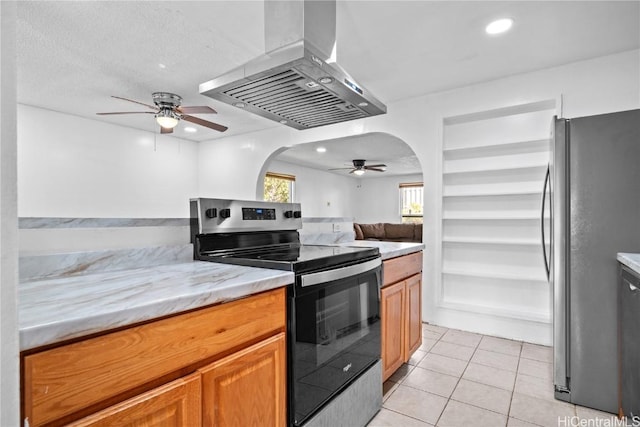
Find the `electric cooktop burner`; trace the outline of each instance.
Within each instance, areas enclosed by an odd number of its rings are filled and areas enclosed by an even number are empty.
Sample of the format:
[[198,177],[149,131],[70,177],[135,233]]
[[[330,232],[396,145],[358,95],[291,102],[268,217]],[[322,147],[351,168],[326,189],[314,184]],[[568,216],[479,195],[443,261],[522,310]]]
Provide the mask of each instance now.
[[269,268],[298,272],[321,269],[360,261],[379,256],[378,248],[370,248],[338,246],[304,245],[292,245],[281,247],[265,247],[239,250],[222,254],[203,254],[202,258],[206,257],[208,260],[239,265]]

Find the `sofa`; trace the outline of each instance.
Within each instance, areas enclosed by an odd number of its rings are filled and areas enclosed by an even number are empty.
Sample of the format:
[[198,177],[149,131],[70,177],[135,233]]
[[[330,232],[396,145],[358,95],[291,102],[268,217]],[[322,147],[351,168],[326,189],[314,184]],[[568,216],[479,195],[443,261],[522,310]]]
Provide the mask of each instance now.
[[373,240],[399,242],[412,242],[421,243],[422,239],[423,225],[410,223],[403,224],[383,223],[366,224],[354,223],[355,240]]

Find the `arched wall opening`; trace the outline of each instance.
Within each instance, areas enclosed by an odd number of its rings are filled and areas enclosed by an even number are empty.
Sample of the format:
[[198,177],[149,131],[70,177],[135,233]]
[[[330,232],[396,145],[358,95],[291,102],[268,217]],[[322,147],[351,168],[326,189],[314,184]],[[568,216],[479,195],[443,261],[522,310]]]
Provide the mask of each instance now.
[[[400,198],[399,183],[423,182],[423,167],[414,150],[402,139],[386,132],[370,132],[358,135],[314,141],[276,149],[266,158],[257,177],[256,188],[256,200],[262,200],[264,195],[264,179],[267,172],[285,173],[296,176],[294,201],[302,204],[303,215],[307,217],[333,217],[350,218],[357,222],[371,223],[376,222],[401,223],[402,219],[400,208]],[[385,171],[366,170],[364,175],[358,176],[349,173],[356,159],[366,160],[367,165],[385,164]],[[317,148],[323,148],[323,152],[318,152]],[[421,204],[424,211],[424,200]]]

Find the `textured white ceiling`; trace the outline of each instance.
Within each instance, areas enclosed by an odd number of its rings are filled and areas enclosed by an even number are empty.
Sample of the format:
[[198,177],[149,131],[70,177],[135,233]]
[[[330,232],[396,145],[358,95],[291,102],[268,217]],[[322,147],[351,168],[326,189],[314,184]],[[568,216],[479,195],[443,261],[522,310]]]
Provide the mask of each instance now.
[[[154,132],[159,131],[150,115],[95,116],[96,112],[139,110],[136,105],[110,98],[115,95],[150,103],[153,91],[175,92],[184,98],[183,105],[210,105],[220,114],[202,117],[230,127],[225,134],[199,127],[197,134],[185,134],[181,124],[176,130],[176,136],[195,141],[209,140],[281,125],[199,95],[197,85],[264,53],[263,1],[23,1],[18,3],[18,100],[22,103]],[[640,47],[640,1],[468,1],[337,1],[338,62],[376,97],[387,102]],[[491,19],[508,15],[516,20],[512,32],[500,37],[484,35],[483,28]],[[354,156],[345,152],[342,157],[347,161]],[[361,156],[368,160],[374,153]],[[376,160],[392,163],[379,156]]]

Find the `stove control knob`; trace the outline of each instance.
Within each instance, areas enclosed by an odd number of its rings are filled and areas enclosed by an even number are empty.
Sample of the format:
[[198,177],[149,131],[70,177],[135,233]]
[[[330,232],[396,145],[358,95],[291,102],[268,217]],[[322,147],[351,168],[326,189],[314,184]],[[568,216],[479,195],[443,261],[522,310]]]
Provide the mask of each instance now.
[[217,217],[217,209],[215,208],[210,208],[205,211],[205,214],[207,218],[212,219]]
[[301,218],[301,211],[294,211],[293,214],[294,218]]
[[230,209],[226,208],[228,209],[221,209],[220,212],[220,217],[224,219],[225,218],[229,218],[231,214],[231,213]]
[[285,218],[292,218],[294,214],[294,212],[290,210],[286,210],[288,211],[284,211],[284,214]]

